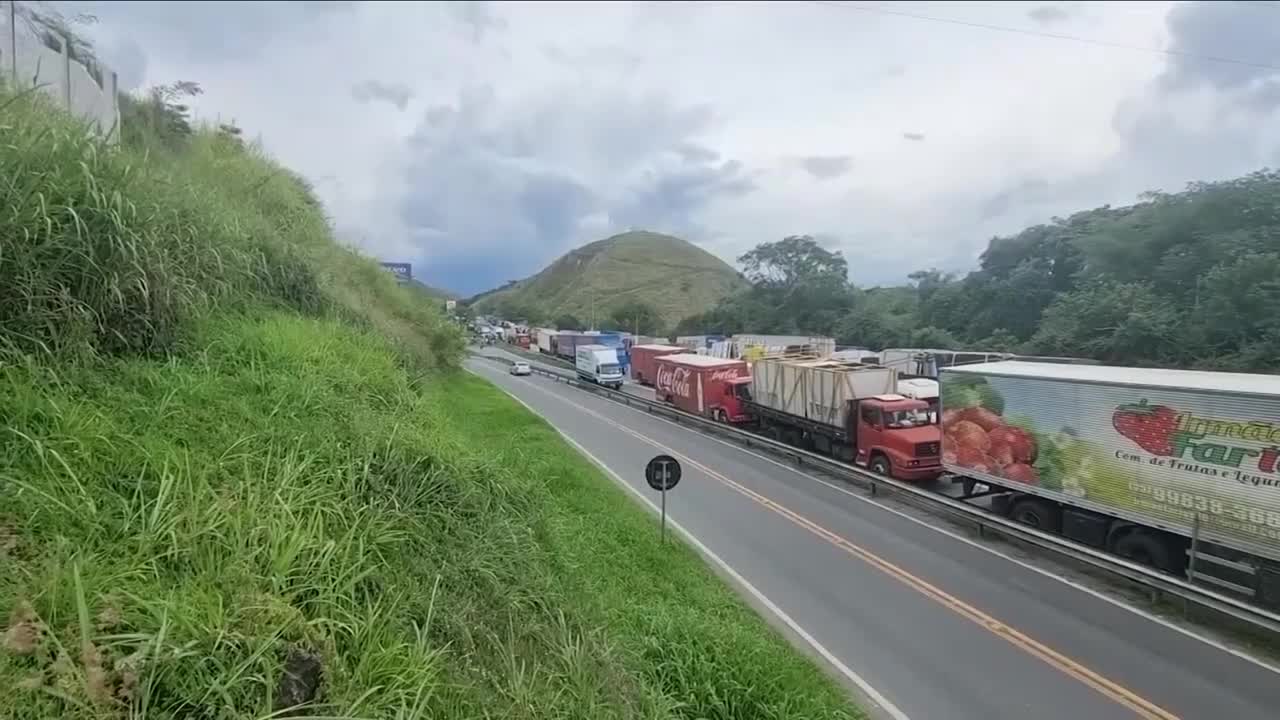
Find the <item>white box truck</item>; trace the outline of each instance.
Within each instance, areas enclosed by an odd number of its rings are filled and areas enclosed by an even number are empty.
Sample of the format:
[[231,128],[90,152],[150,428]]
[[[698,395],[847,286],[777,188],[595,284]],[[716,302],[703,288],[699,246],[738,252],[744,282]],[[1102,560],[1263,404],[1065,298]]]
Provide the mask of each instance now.
[[536,344],[537,350],[543,354],[554,354],[554,348],[552,344],[553,338],[556,334],[555,330],[547,328],[538,328],[536,332]]
[[577,345],[575,354],[577,374],[580,378],[600,385],[620,389],[623,383],[623,371],[615,348],[602,345]]
[[940,376],[944,467],[963,481],[968,496],[981,485],[1000,494],[993,506],[1016,520],[1175,573],[1185,573],[1193,536],[1197,541],[1196,578],[1271,603],[1280,602],[1280,376],[1004,361],[943,368]]

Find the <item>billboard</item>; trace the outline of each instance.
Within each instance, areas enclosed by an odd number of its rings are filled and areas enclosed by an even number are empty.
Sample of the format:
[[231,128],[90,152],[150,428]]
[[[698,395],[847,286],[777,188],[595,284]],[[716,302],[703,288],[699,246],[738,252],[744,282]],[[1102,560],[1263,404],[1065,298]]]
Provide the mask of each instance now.
[[1188,534],[1197,515],[1205,538],[1267,556],[1280,557],[1280,399],[1242,396],[1201,390],[1079,383],[1045,379],[943,372],[941,386],[944,437],[943,461],[952,472],[1007,486],[1022,485],[1030,492]]
[[403,283],[410,281],[412,277],[411,263],[386,262],[382,262],[381,265],[395,275],[398,282]]

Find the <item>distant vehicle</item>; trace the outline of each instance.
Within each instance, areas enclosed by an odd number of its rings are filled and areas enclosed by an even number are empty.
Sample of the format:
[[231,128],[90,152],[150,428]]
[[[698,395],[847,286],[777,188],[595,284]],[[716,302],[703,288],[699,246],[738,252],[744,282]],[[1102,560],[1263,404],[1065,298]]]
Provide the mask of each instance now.
[[580,378],[604,386],[620,389],[623,383],[623,371],[615,348],[602,345],[585,345],[577,345],[575,358],[577,373]]
[[531,375],[531,368],[530,364],[524,361],[516,361],[511,364],[509,371],[512,376]]

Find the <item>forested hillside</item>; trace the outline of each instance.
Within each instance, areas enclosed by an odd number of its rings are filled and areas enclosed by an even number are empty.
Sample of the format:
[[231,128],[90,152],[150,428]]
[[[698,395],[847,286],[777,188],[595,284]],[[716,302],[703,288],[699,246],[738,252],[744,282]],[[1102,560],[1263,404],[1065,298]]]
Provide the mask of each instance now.
[[872,347],[913,346],[984,349],[1091,357],[1115,363],[1262,371],[1280,370],[1280,172],[1264,171],[1231,181],[1192,184],[1180,194],[1148,193],[1137,204],[1124,208],[1100,207],[1029,228],[1013,236],[992,238],[976,269],[960,279],[931,269],[913,273],[908,286],[864,289],[846,283],[846,260],[802,236],[762,245],[739,259],[753,285],[703,315],[684,321],[678,331],[810,332],[834,335],[840,343]]

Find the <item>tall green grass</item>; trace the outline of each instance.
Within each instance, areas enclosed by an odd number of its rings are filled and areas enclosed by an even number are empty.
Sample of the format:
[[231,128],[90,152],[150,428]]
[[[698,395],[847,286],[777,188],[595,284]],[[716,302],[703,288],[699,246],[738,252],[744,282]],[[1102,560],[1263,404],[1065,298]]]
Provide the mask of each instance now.
[[686,548],[657,545],[652,520],[540,422],[486,383],[455,369],[461,337],[423,299],[398,287],[377,265],[338,248],[305,183],[224,133],[199,132],[182,143],[138,143],[110,149],[30,95],[0,98],[0,673],[0,718],[264,718],[281,713],[280,686],[291,658],[301,653],[320,659],[320,693],[300,712],[311,717],[744,720],[854,718],[843,694],[750,612]]
[[457,364],[463,340],[427,302],[398,287],[375,262],[338,247],[317,201],[304,182],[237,138],[212,129],[198,131],[174,150],[164,143],[140,141],[116,147],[101,144],[79,120],[53,110],[39,92],[0,95],[0,251],[0,353],[89,356],[128,353],[162,354],[176,349],[189,322],[206,314],[272,305],[314,315],[334,315],[379,328],[396,339],[414,361],[428,366]]

